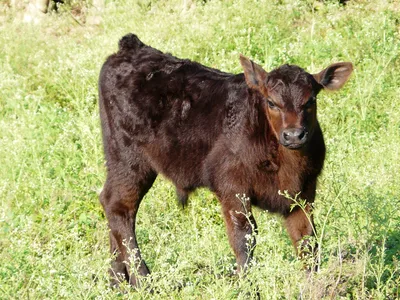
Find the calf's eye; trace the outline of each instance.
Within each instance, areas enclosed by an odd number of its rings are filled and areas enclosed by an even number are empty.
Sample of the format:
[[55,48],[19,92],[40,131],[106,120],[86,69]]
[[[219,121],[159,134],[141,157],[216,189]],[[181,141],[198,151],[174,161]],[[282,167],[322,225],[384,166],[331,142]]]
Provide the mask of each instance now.
[[276,106],[272,101],[268,100],[267,99],[267,103],[270,108],[276,108]]

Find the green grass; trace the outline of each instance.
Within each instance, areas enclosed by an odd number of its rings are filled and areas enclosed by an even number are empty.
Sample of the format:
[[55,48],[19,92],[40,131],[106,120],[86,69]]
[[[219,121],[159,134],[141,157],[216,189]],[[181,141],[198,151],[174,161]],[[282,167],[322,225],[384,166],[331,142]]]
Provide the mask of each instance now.
[[[381,1],[353,0],[343,7],[335,1],[287,0],[266,1],[125,0],[107,1],[100,25],[90,25],[87,21],[95,13],[88,2],[72,2],[57,13],[49,13],[39,25],[22,24],[22,11],[7,7],[8,1],[0,1],[0,299],[172,299],[247,299],[259,291],[262,299],[396,299],[400,297],[400,175],[400,7],[397,1]],[[188,208],[182,211],[176,203],[173,185],[160,177],[142,202],[138,218],[138,238],[145,259],[152,271],[152,287],[158,292],[150,296],[145,288],[135,291],[125,285],[116,290],[109,288],[107,273],[109,263],[107,223],[98,199],[105,176],[97,102],[97,80],[100,68],[106,57],[116,51],[118,39],[128,32],[134,32],[146,43],[163,51],[230,72],[240,72],[239,53],[249,56],[269,70],[284,63],[297,64],[314,73],[337,61],[352,61],[356,68],[349,83],[338,93],[322,93],[319,98],[319,119],[323,128],[328,150],[324,171],[319,181],[315,215],[321,248],[321,271],[308,277],[297,259],[279,217],[258,210],[254,211],[259,226],[255,262],[246,278],[229,277],[234,265],[234,257],[228,243],[218,201],[212,193],[202,189],[193,194]],[[81,14],[71,15],[71,6],[81,8]]]

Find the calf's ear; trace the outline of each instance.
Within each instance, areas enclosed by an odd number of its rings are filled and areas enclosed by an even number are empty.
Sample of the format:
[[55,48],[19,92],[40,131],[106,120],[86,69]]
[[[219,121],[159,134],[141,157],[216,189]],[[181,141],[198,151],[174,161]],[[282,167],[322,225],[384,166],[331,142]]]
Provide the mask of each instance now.
[[263,92],[265,88],[265,85],[268,74],[261,66],[255,63],[249,59],[242,55],[240,55],[240,62],[244,71],[245,79],[247,84],[250,88],[260,90],[258,91]]
[[341,88],[345,84],[349,78],[353,70],[353,65],[349,62],[340,62],[331,65],[317,74],[312,75],[318,83],[322,85],[325,89],[332,90],[337,90]]

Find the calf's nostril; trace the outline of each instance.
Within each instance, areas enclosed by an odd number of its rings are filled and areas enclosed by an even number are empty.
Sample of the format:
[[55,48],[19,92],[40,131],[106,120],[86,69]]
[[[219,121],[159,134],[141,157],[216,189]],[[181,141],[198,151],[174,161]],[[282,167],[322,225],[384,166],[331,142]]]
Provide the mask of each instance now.
[[298,139],[301,140],[305,137],[306,133],[304,130],[303,131],[302,130],[298,136]]
[[286,141],[289,140],[289,134],[287,132],[283,132],[283,136]]

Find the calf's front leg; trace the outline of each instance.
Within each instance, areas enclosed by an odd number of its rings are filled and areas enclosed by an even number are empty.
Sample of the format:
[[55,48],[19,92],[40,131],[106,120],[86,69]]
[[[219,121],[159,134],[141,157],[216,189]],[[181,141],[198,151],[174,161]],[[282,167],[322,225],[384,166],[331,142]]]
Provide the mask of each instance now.
[[311,206],[307,204],[304,209],[297,207],[292,211],[285,217],[285,224],[289,235],[298,255],[302,258],[305,258],[310,253],[314,259],[316,259],[317,251],[317,245],[312,245],[309,238],[307,236],[311,237],[315,236],[315,227],[313,219]]
[[256,244],[256,241],[254,233],[257,233],[257,227],[256,222],[251,212],[251,208],[250,201],[242,201],[236,197],[226,197],[221,199],[222,210],[226,226],[229,241],[236,257],[236,261],[238,266],[237,271],[239,273],[245,271],[252,258],[254,249]]

